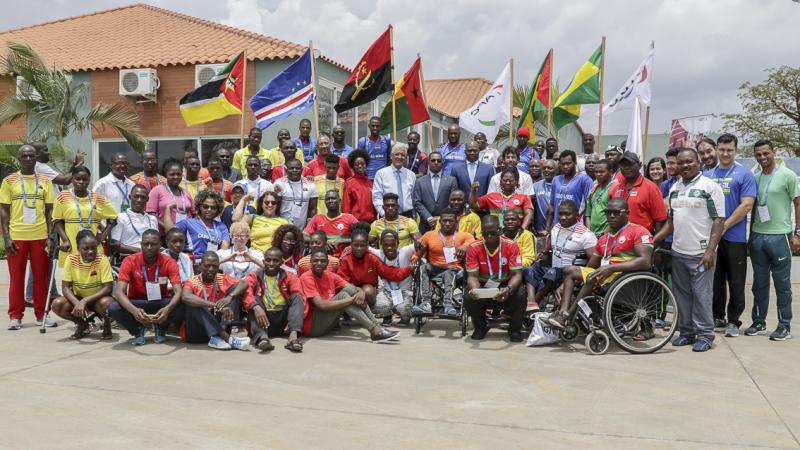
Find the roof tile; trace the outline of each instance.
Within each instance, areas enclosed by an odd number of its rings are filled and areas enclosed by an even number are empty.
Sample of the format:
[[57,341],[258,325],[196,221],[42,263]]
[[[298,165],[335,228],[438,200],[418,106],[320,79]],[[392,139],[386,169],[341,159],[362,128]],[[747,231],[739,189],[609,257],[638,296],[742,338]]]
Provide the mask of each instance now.
[[459,114],[471,106],[483,95],[488,91],[493,82],[483,78],[459,78],[455,79],[425,80],[426,98],[430,107],[435,110],[441,113],[454,118],[458,118]]

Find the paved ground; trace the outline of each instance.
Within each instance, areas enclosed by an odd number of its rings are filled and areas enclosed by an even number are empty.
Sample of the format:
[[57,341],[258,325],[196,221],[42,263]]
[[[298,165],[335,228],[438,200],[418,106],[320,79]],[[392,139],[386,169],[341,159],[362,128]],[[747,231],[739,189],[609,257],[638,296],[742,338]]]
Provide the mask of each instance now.
[[[347,330],[332,338],[310,340],[302,355],[291,354],[280,346],[271,354],[214,351],[202,346],[187,346],[174,339],[163,345],[130,346],[128,337],[115,331],[115,341],[103,344],[94,337],[77,342],[66,340],[72,329],[64,324],[42,335],[33,327],[30,309],[21,332],[0,331],[0,402],[3,406],[0,447],[15,448],[169,447],[174,448],[414,448],[573,448],[590,445],[601,448],[800,448],[800,406],[798,339],[776,344],[765,337],[718,338],[712,351],[702,355],[669,347],[655,355],[635,356],[615,351],[603,356],[589,356],[581,343],[534,349],[508,343],[504,332],[492,331],[485,342],[475,343],[459,338],[456,323],[438,321],[417,337],[407,328],[399,345],[372,345],[362,332]],[[5,309],[7,288],[0,285],[0,308]]]

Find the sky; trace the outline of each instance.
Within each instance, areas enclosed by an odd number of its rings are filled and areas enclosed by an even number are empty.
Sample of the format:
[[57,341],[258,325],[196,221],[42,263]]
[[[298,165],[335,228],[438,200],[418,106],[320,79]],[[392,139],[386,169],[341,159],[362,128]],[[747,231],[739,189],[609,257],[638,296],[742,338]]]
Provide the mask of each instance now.
[[[605,99],[609,100],[642,61],[652,40],[655,44],[650,133],[668,132],[671,119],[707,113],[732,113],[741,109],[737,93],[741,83],[763,81],[766,68],[800,64],[800,0],[569,0],[509,0],[489,2],[474,0],[445,0],[414,2],[393,0],[155,0],[149,4],[302,44],[313,39],[315,47],[328,57],[352,67],[375,38],[391,23],[394,27],[395,67],[398,78],[421,53],[426,79],[481,77],[494,81],[510,58],[514,59],[515,84],[529,85],[549,49],[554,48],[554,76],[564,88],[574,73],[599,45],[602,36],[606,36]],[[111,0],[4,0],[0,29],[15,28],[125,5],[131,2]],[[604,134],[626,134],[632,111],[622,110],[604,119]],[[580,123],[588,131],[597,131],[596,107],[585,107]],[[714,129],[723,128],[722,119],[714,120]]]

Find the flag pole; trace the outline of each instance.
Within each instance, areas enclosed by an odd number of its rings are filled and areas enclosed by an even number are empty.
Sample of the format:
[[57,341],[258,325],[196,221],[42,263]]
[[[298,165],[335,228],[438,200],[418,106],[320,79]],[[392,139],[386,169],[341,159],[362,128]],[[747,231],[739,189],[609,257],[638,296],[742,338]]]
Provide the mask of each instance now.
[[509,128],[508,132],[509,138],[509,146],[513,145],[513,139],[514,135],[513,130],[513,108],[514,86],[514,61],[511,57],[509,61],[510,67],[510,86],[509,93],[510,91],[509,100]]
[[[649,125],[650,117],[650,105],[646,106],[645,121],[643,142],[643,162],[647,161],[646,160],[647,151],[648,143]],[[655,49],[654,48],[654,41],[651,41],[650,46],[651,50]],[[646,172],[649,168],[644,168]]]
[[601,42],[601,50],[600,73],[600,97],[598,117],[597,146],[598,152],[603,152],[602,145],[602,128],[603,108],[604,86],[604,74],[605,52],[605,43],[607,37],[603,36]]
[[552,135],[552,109],[553,103],[552,96],[552,77],[554,62],[554,51],[551,47],[550,52],[550,75],[548,81],[548,96],[547,125],[547,133],[546,138],[550,138]]
[[[426,94],[427,91],[426,86],[426,80],[424,76],[423,68],[423,64],[419,53],[417,53],[417,56],[420,61],[420,74],[422,90],[422,96],[425,103],[427,109],[428,105]],[[427,132],[428,146],[430,151],[433,152],[433,143],[432,122],[430,118],[430,110],[429,113],[429,118],[427,122]]]
[[312,90],[314,98],[313,107],[314,122],[316,133],[316,137],[318,141],[320,134],[319,123],[319,116],[317,96],[316,81],[315,56],[313,44],[313,41],[309,40],[309,47],[311,66],[311,72]]
[[240,148],[244,148],[244,115],[246,106],[245,101],[245,95],[247,79],[247,52],[245,48],[242,53],[243,63],[242,90],[242,113],[240,119]]
[[392,88],[391,95],[392,123],[392,139],[396,142],[397,138],[396,119],[396,115],[394,93],[395,84],[394,65],[394,58],[393,35],[393,29],[392,25],[389,25],[390,41],[391,74],[391,82]]

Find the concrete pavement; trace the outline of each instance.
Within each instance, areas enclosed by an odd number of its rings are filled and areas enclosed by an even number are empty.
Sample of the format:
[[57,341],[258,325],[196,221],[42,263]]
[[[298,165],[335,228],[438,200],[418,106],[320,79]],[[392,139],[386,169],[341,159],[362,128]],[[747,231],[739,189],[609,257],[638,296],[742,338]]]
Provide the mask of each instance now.
[[[509,344],[505,332],[494,330],[479,344],[459,337],[457,322],[434,321],[417,337],[410,328],[402,328],[402,340],[398,344],[372,345],[361,330],[345,329],[334,337],[307,340],[303,354],[292,354],[282,348],[286,340],[278,339],[273,353],[215,351],[200,345],[188,346],[173,338],[164,344],[132,348],[125,332],[116,329],[113,342],[100,342],[95,335],[77,342],[67,340],[73,328],[64,322],[42,335],[36,328],[29,308],[21,332],[0,331],[0,389],[2,448],[85,448],[109,445],[131,448],[414,448],[573,448],[589,445],[600,448],[800,448],[800,407],[798,338],[777,344],[764,336],[726,339],[719,335],[711,351],[701,355],[668,346],[655,355],[633,356],[614,348],[604,356],[589,356],[581,343],[535,348]],[[7,308],[7,287],[0,285],[0,308]],[[769,327],[775,326],[773,298]]]

